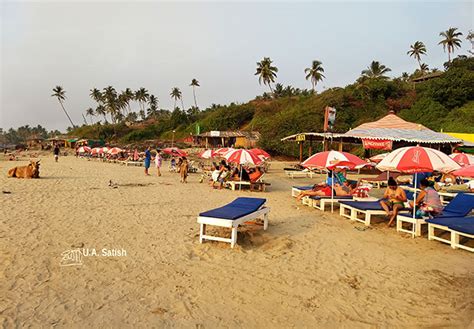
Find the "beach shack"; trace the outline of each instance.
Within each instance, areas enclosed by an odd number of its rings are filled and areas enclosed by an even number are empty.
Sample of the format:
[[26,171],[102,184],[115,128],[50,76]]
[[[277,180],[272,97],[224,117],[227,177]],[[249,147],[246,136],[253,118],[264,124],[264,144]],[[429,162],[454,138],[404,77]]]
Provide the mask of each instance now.
[[43,149],[45,143],[45,139],[40,137],[32,137],[26,140],[27,148],[30,149]]
[[406,121],[396,115],[394,112],[390,111],[389,114],[376,121],[361,124],[345,133],[301,133],[285,137],[281,141],[294,141],[299,143],[300,151],[300,161],[303,161],[303,144],[308,141],[310,145],[308,154],[312,155],[312,142],[322,142],[324,150],[335,149],[342,151],[345,145],[362,144],[366,152],[366,157],[370,155],[370,150],[390,151],[397,148],[413,145],[420,145],[437,149],[442,151],[448,154],[452,153],[453,149],[462,144],[463,140],[444,133],[434,131],[420,124]]
[[193,138],[196,145],[207,148],[230,147],[234,147],[251,148],[256,146],[260,138],[260,133],[253,131],[211,131],[200,134],[194,135]]

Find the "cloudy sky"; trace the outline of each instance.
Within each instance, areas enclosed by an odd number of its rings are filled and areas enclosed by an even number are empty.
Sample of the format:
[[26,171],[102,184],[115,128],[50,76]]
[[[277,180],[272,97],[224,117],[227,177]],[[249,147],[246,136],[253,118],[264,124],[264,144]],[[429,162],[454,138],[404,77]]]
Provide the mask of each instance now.
[[191,79],[196,78],[202,85],[197,91],[198,105],[202,108],[214,103],[245,102],[266,90],[254,75],[256,62],[269,55],[279,69],[278,82],[301,88],[310,88],[310,83],[304,79],[304,70],[315,59],[322,61],[327,78],[318,86],[318,90],[352,83],[372,60],[378,60],[392,69],[392,76],[397,76],[405,71],[412,72],[416,67],[416,61],[406,55],[409,45],[418,40],[425,42],[429,55],[422,59],[431,67],[442,68],[448,56],[439,45],[439,32],[457,26],[464,34],[462,48],[455,54],[466,54],[471,46],[465,37],[469,29],[473,29],[473,2],[452,1],[308,2],[144,2],[40,1],[26,2],[2,0],[0,4],[1,36],[0,127],[5,128],[40,124],[50,129],[66,129],[68,122],[56,100],[50,96],[55,85],[62,85],[66,91],[67,99],[66,106],[76,124],[82,123],[81,113],[95,104],[89,97],[89,90],[94,87],[101,88],[111,85],[118,89],[145,87],[159,99],[160,108],[172,108],[173,102],[169,96],[172,86],[182,89],[185,107],[192,105]]

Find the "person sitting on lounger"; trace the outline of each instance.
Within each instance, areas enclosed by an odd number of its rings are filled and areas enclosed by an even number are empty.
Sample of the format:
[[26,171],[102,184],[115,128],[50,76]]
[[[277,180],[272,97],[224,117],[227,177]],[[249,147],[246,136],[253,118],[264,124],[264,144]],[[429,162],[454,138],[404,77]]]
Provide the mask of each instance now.
[[[417,196],[415,201],[416,205],[415,209],[416,213],[416,217],[420,218],[424,216],[434,216],[439,214],[442,212],[443,208],[440,197],[437,191],[432,187],[427,179],[422,179],[420,183],[421,192]],[[413,208],[413,201],[409,202],[411,208]]]
[[262,169],[261,171],[260,167],[256,167],[254,171],[253,172],[249,174],[249,180],[250,182],[254,182],[258,181],[263,174]]
[[404,202],[407,201],[407,198],[404,190],[398,186],[396,182],[391,176],[388,181],[388,186],[384,194],[383,199],[379,202],[390,218],[388,226],[391,226],[399,211],[404,208]]
[[346,180],[342,185],[336,184],[335,183],[334,188],[335,196],[348,196],[352,195],[353,189],[349,181]]

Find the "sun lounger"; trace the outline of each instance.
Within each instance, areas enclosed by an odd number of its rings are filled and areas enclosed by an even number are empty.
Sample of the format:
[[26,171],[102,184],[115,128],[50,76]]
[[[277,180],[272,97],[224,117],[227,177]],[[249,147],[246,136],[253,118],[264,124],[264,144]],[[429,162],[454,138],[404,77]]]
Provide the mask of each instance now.
[[[373,177],[368,177],[359,179],[360,182],[368,183],[373,185],[375,188],[379,188],[385,185],[388,183],[387,172],[383,172],[378,175],[379,176]],[[400,177],[400,173],[393,172],[389,172],[389,177],[396,179],[399,175]]]
[[[237,242],[237,230],[238,226],[243,224],[248,221],[263,218],[263,227],[266,231],[268,224],[268,215],[270,208],[264,206],[267,199],[240,197],[232,202],[222,207],[210,210],[199,214],[197,221],[200,225],[200,243],[202,243],[204,239],[231,243],[232,249]],[[231,228],[231,238],[226,238],[214,236],[206,235],[206,225],[208,225]]]
[[234,191],[239,186],[250,186],[252,189],[252,185],[256,186],[260,188],[260,190],[265,191],[266,185],[271,185],[263,181],[263,176],[264,178],[265,174],[264,172],[256,181],[228,181],[226,182],[226,186],[230,187],[230,189]]
[[[453,249],[459,248],[474,252],[474,248],[461,244],[461,237],[467,238],[474,239],[474,217],[451,217],[447,218],[439,218],[427,219],[426,221],[428,224],[428,240],[436,240],[445,243],[450,244]],[[449,239],[445,238],[441,235],[436,234],[436,230],[449,233]]]
[[351,196],[334,196],[332,199],[331,196],[309,196],[311,197],[306,197],[302,199],[308,199],[309,201],[308,205],[320,210],[325,211],[326,205],[337,204],[342,200],[348,201],[353,199],[353,197]]
[[313,189],[313,186],[315,185],[309,185],[307,186],[293,186],[291,192],[292,197],[296,197],[298,196],[300,192],[309,190]]
[[314,171],[306,169],[302,170],[289,170],[287,167],[284,171],[287,176],[292,179],[300,177],[307,178],[305,177],[312,178],[316,174]]
[[[473,211],[474,207],[474,194],[464,193],[459,193],[453,198],[443,210],[441,214],[435,217],[437,219],[443,218],[462,217],[466,217]],[[421,226],[427,223],[426,218],[413,218],[413,214],[412,212],[408,214],[399,214],[397,217],[397,231],[402,232],[413,234],[413,231],[403,228],[403,223],[410,223],[411,225],[415,225],[415,235],[420,237],[421,233]]]
[[[363,223],[367,226],[370,226],[372,216],[387,216],[385,211],[380,204],[380,201],[339,201],[340,211],[340,215],[349,219]],[[359,218],[359,215],[363,215],[363,218]],[[407,210],[404,208],[402,211]]]

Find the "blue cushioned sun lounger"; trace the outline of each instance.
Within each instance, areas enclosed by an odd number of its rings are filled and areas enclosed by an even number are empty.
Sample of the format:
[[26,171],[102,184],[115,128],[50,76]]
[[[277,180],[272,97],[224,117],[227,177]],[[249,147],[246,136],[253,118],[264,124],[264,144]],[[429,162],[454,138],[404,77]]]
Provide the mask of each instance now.
[[309,185],[307,186],[293,186],[291,191],[292,195],[292,197],[296,197],[301,191],[305,191],[310,190],[313,188],[313,185]]
[[[450,244],[453,249],[459,248],[474,252],[474,248],[460,243],[461,237],[470,239],[474,239],[474,217],[473,216],[469,217],[453,217],[437,218],[427,219],[426,221],[428,224],[428,240],[435,240]],[[441,231],[450,233],[449,239],[443,238],[442,236],[434,234],[436,233],[435,229]]]
[[[270,209],[264,205],[267,199],[240,197],[225,206],[213,209],[199,214],[197,221],[200,225],[200,243],[202,243],[204,239],[231,243],[231,248],[237,243],[237,228],[245,222],[259,218],[263,218],[264,226],[264,230],[266,230],[268,225],[268,214]],[[206,234],[206,225],[210,225],[231,228],[231,239],[207,235]]]
[[[339,201],[344,200],[352,200],[353,196],[333,196],[333,198],[330,196],[309,196],[308,199],[308,205],[320,210],[325,211],[326,207],[326,205],[337,204],[338,204]],[[305,202],[302,203],[306,204]]]
[[[363,223],[367,226],[370,226],[371,216],[376,215],[381,215],[386,216],[386,213],[382,207],[379,200],[377,201],[339,201],[340,211],[340,215],[349,219]],[[359,218],[359,215],[364,215],[364,218]]]

